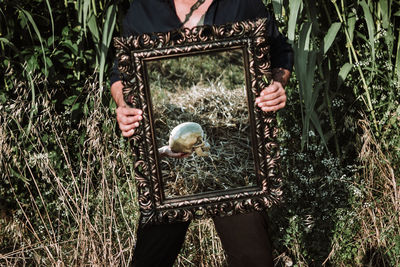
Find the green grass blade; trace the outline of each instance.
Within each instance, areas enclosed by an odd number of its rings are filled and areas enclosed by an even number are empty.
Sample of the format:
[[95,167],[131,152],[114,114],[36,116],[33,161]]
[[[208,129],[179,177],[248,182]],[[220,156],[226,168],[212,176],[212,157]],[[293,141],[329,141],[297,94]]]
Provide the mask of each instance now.
[[304,146],[308,141],[308,134],[310,127],[310,121],[311,111],[313,110],[312,99],[315,66],[316,62],[316,52],[312,51],[311,44],[311,34],[313,25],[311,22],[309,22],[302,24],[297,45],[295,47],[295,68],[299,83],[300,96],[302,104],[301,104],[303,129],[301,143],[302,150]]
[[93,41],[95,45],[94,46],[96,53],[96,65],[100,64],[99,63],[100,53],[101,47],[100,40],[100,36],[99,29],[96,18],[94,14],[92,14],[88,21],[87,25],[91,34],[92,38]]
[[355,14],[351,12],[348,17],[347,20],[347,24],[349,39],[350,42],[353,42],[354,37],[355,25],[357,18]]
[[272,2],[275,15],[276,15],[280,17],[282,16],[282,0],[273,0]]
[[32,106],[30,111],[28,127],[26,133],[29,134],[33,124],[33,116],[37,113],[36,98],[35,86],[30,72],[27,72],[26,75],[28,78],[29,84],[31,88],[32,102]]
[[293,43],[294,42],[296,29],[298,16],[301,11],[302,7],[302,1],[296,0],[290,0],[289,6],[290,10],[290,13],[288,25],[288,38],[291,43]]
[[385,29],[388,29],[390,21],[389,20],[389,5],[388,0],[380,0],[379,2],[382,18],[382,24]]
[[97,44],[99,43],[100,39],[100,35],[98,25],[96,19],[96,17],[92,14],[93,15],[89,18],[87,26],[88,26],[89,30],[92,35],[93,41]]
[[107,53],[112,39],[113,33],[115,28],[116,20],[117,4],[116,6],[115,4],[108,7],[104,24],[102,32],[101,52],[100,56],[99,77],[99,82],[102,90],[103,87],[102,82],[103,84],[104,72],[105,66]]
[[20,9],[20,10],[24,16],[25,16],[32,26],[38,38],[40,43],[43,56],[43,60],[45,69],[45,76],[49,75],[48,74],[46,59],[45,50],[44,51],[43,41],[42,37],[38,28],[30,13],[27,11],[21,8]]
[[337,88],[338,90],[340,87],[346,79],[349,73],[353,66],[353,64],[347,63],[341,67],[341,68],[338,75]]
[[[96,1],[94,0],[92,0],[93,13],[96,17],[98,15],[96,5]],[[101,0],[100,3],[101,5]]]
[[328,151],[327,143],[326,142],[326,138],[324,134],[321,126],[320,121],[316,112],[314,110],[311,115],[311,120],[314,126],[321,138],[321,140],[325,146]]
[[[50,6],[49,0],[46,0],[46,4],[49,11],[50,18],[52,29],[52,36],[54,41],[55,33],[54,33],[55,31],[54,21],[53,17],[51,5]],[[53,42],[53,46],[54,48],[54,44]]]
[[375,37],[375,26],[374,22],[373,17],[370,10],[368,4],[364,1],[366,0],[362,0],[360,3],[363,9],[366,22],[367,22],[368,33],[369,37],[369,41],[371,49],[371,53],[372,61],[375,62],[375,41],[374,43]]
[[[306,48],[308,41],[311,32],[312,24],[310,23],[302,23],[299,39],[297,43],[294,47],[295,57],[294,56],[295,66],[295,71],[298,78],[299,84],[299,91],[300,103],[303,103],[306,92],[305,88],[308,86],[305,83],[306,79],[307,67],[308,53],[309,47]],[[303,129],[306,129],[307,127],[304,116],[304,111],[303,104],[300,105],[302,119]],[[302,147],[303,149],[305,139],[304,137],[302,140]]]
[[89,10],[90,4],[90,0],[84,0],[83,7],[82,13],[83,12],[82,16],[83,18],[82,17],[83,23],[83,28],[86,35],[87,32],[87,24],[88,18],[87,20],[90,11]]
[[333,42],[336,38],[337,34],[341,27],[341,23],[339,22],[337,22],[332,24],[324,38],[324,42],[323,53],[326,54]]
[[296,70],[299,72],[300,86],[303,91],[303,96],[305,97],[305,101],[309,101],[311,96],[306,89],[309,85],[307,76],[309,75],[309,70],[310,66],[309,64],[310,44],[312,27],[312,23],[305,23],[302,27],[299,37],[299,48],[296,55],[297,59]]
[[397,77],[397,81],[400,81],[400,33],[399,31],[399,35],[397,39],[397,49],[395,65],[395,74]]
[[317,97],[318,97],[318,92],[320,87],[315,87],[314,89],[314,75],[316,65],[316,61],[317,53],[313,51],[309,53],[306,66],[307,70],[305,77],[303,92],[304,97],[305,113],[305,120],[307,132],[306,141],[308,138],[308,134],[310,122],[311,115],[314,110],[315,105]]

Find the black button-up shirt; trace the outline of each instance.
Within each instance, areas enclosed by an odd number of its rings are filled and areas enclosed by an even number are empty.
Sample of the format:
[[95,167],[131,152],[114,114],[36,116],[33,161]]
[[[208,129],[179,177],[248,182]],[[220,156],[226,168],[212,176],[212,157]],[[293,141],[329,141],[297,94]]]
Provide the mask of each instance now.
[[[286,39],[278,30],[274,17],[266,10],[265,6],[261,0],[214,0],[205,14],[204,25],[219,25],[241,21],[252,20],[259,18],[265,18],[269,21],[267,36],[270,43],[271,68],[283,68],[291,71],[293,66],[293,51]],[[124,36],[136,35],[145,33],[160,32],[165,32],[180,28],[183,26],[176,13],[173,0],[134,0],[130,7],[123,22],[123,26]],[[121,79],[116,66],[114,66],[111,76],[111,84]]]

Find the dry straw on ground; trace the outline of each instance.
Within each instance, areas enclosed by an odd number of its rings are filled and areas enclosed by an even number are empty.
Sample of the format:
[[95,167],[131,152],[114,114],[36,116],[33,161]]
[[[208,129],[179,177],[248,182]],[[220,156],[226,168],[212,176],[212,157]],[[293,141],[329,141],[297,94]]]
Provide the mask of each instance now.
[[188,159],[173,159],[163,158],[162,163],[163,173],[166,180],[167,195],[178,196],[207,191],[255,185],[254,164],[250,139],[250,131],[246,92],[244,87],[238,87],[234,89],[227,89],[222,83],[200,83],[187,89],[181,88],[173,90],[153,90],[153,92],[163,93],[161,98],[158,94],[152,97],[155,114],[156,133],[159,147],[166,145],[172,128],[181,123],[188,121],[194,121],[201,125],[206,135],[206,141],[210,143],[210,156],[198,157],[193,153]]
[[[371,132],[370,124],[365,119],[359,122],[363,132],[362,139],[363,143],[360,155],[360,159],[363,165],[362,182],[360,186],[364,192],[364,200],[361,209],[357,209],[358,216],[361,226],[360,233],[361,247],[360,256],[362,255],[369,260],[365,263],[371,266],[391,266],[384,248],[392,248],[399,245],[395,243],[388,243],[387,235],[400,237],[400,187],[398,180],[395,176],[394,166],[391,165],[393,153],[384,153],[380,142],[375,139]],[[395,261],[400,265],[400,257]]]

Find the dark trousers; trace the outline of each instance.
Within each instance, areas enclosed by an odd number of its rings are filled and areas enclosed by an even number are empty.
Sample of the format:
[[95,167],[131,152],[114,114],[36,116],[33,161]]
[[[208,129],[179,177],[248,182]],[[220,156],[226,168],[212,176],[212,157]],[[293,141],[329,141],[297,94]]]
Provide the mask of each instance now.
[[[213,219],[217,231],[220,238],[227,257],[229,267],[260,267],[273,266],[272,251],[269,240],[267,229],[267,216],[265,212],[252,212],[254,213],[242,214],[226,217],[217,217]],[[134,252],[132,266],[139,267],[163,267],[172,266],[182,246],[190,222],[153,225],[139,226],[137,233],[137,242]]]

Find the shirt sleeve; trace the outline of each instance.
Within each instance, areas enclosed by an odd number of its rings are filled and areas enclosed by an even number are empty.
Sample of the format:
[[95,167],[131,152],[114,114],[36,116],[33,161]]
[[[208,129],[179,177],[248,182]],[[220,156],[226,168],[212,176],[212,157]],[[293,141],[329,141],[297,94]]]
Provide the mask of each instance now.
[[275,16],[271,15],[269,20],[268,31],[267,29],[270,49],[271,68],[283,68],[292,71],[294,62],[294,55],[293,50],[290,44],[288,43],[287,38],[282,35],[279,31],[275,20]]
[[[176,15],[173,9],[169,6],[168,1],[135,0],[131,4],[124,18],[122,27],[123,31],[123,36],[126,37],[133,35],[137,35],[145,33],[156,32],[166,32],[181,27],[181,24]],[[120,74],[118,70],[118,60],[115,60],[111,71],[110,80],[111,84],[119,80],[120,80]]]
[[120,77],[120,72],[118,70],[118,62],[116,58],[114,61],[114,62],[113,66],[111,70],[110,77],[110,83],[111,85],[116,82],[122,79]]
[[[136,31],[134,30],[132,20],[136,18],[134,12],[138,7],[131,4],[123,20],[122,31],[123,29],[123,37],[127,37],[131,35],[136,34]],[[114,60],[113,66],[111,70],[110,77],[110,85],[120,80],[121,80],[121,74],[118,69],[118,60],[116,57]]]

